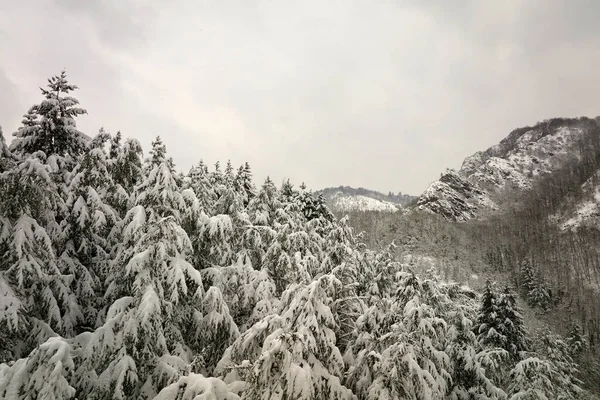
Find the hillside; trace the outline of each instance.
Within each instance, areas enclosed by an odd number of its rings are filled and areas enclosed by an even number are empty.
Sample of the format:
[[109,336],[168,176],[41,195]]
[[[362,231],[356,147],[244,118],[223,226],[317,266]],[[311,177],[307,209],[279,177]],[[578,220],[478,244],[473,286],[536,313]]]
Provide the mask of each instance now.
[[364,211],[381,211],[394,212],[406,205],[415,200],[416,196],[407,195],[400,192],[398,194],[388,193],[387,195],[377,191],[361,188],[353,188],[346,186],[335,187],[321,189],[315,193],[318,195],[322,195],[332,211],[337,212]]
[[448,170],[421,195],[415,208],[401,215],[352,215],[351,224],[369,238],[369,245],[375,249],[393,242],[398,245],[397,255],[400,259],[418,254],[420,261],[416,265],[434,265],[445,277],[473,284],[484,276],[508,282],[516,288],[530,311],[529,328],[545,326],[566,334],[574,323],[580,325],[593,350],[581,358],[583,375],[600,383],[600,367],[597,363],[600,340],[600,133],[599,120],[586,118],[568,119],[559,118],[515,130],[497,145],[466,158],[458,171]]
[[542,178],[582,158],[588,143],[598,131],[598,119],[581,118],[575,119],[558,118],[542,122],[530,127],[516,129],[498,144],[466,158],[458,171],[446,171],[438,181],[433,182],[419,198],[417,204],[420,209],[435,212],[453,221],[465,221],[498,209],[516,192],[520,192],[530,189]]

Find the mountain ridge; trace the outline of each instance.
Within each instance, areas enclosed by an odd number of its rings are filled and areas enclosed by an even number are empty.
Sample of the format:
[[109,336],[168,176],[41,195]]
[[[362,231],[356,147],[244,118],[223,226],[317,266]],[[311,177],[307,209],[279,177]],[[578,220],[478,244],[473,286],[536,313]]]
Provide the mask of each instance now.
[[465,158],[459,170],[455,171],[450,169],[443,173],[439,179],[431,183],[417,201],[417,208],[439,214],[450,220],[457,221],[466,221],[503,208],[503,204],[510,193],[518,193],[529,189],[544,176],[552,173],[577,160],[586,151],[584,143],[596,134],[600,127],[598,118],[579,117],[581,118],[556,118],[543,121],[535,125],[515,129],[497,144],[483,151],[479,151]]

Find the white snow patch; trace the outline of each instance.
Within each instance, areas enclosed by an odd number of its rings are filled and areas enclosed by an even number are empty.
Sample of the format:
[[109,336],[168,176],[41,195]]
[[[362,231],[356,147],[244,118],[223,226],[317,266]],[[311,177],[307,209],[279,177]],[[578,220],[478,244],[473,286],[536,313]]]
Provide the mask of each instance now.
[[339,191],[338,193],[334,194],[331,200],[332,208],[338,211],[381,211],[394,212],[399,210],[399,206],[391,202],[383,201],[360,195],[346,195]]

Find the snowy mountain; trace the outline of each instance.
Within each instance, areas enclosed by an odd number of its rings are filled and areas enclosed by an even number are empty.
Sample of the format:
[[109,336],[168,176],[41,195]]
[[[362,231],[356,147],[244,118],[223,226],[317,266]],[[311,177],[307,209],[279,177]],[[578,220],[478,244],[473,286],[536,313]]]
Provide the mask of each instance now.
[[400,193],[396,195],[390,192],[386,195],[380,192],[362,188],[353,188],[346,186],[342,186],[335,188],[325,188],[315,193],[324,197],[329,207],[334,211],[342,212],[357,211],[380,211],[395,212],[415,199],[417,197]]
[[476,153],[466,158],[458,171],[448,170],[436,181],[431,184],[419,198],[417,204],[419,209],[426,210],[439,214],[450,220],[465,221],[492,210],[498,210],[511,192],[520,192],[533,187],[541,178],[557,171],[580,158],[588,136],[598,128],[598,119],[581,118],[573,119],[556,118],[539,123],[534,126],[516,129],[500,142],[484,151]]
[[[370,251],[343,218],[337,219],[325,205],[324,198],[286,181],[279,189],[269,178],[256,188],[249,164],[208,167],[201,159],[186,173],[178,170],[159,136],[145,158],[139,141],[102,131],[86,142],[76,129],[76,117],[84,112],[74,97],[64,95],[75,90],[64,74],[51,78],[41,103],[32,107],[10,148],[0,136],[0,399],[124,399],[171,400],[194,399],[235,400],[243,399],[352,400],[389,399],[491,399],[558,398],[572,400],[586,398],[577,378],[577,357],[587,349],[578,324],[563,337],[551,332],[530,333],[513,289],[486,282],[481,294],[462,284],[444,281],[435,271],[435,257],[395,257],[392,246]],[[466,202],[487,201],[482,190],[449,173],[439,187],[464,194]],[[451,245],[455,259],[458,242],[429,222],[421,227],[437,234],[430,243],[442,241]],[[530,267],[528,285],[539,281]],[[448,224],[452,223],[424,213],[413,213]],[[385,213],[383,217],[403,217],[409,214]],[[413,270],[420,266],[428,268],[421,275]],[[599,316],[586,329],[598,326]]]

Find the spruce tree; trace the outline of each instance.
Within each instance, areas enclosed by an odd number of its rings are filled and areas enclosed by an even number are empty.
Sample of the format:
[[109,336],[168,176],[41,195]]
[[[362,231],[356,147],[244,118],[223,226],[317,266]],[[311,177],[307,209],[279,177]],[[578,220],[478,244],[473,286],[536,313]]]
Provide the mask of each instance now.
[[38,151],[44,152],[46,156],[54,155],[76,157],[83,153],[86,147],[85,135],[76,129],[75,117],[88,113],[83,109],[78,107],[79,101],[68,94],[78,88],[68,83],[64,69],[60,75],[54,76],[48,79],[47,89],[40,89],[45,100],[31,108],[22,127],[14,134],[15,139],[10,147],[14,152],[21,155],[34,153]]
[[515,360],[520,358],[520,353],[524,351],[528,350],[528,344],[527,335],[521,309],[518,305],[515,293],[507,285],[503,290],[499,298],[498,304],[499,318],[500,325],[498,325],[498,330],[504,338],[505,342],[501,347],[508,351]]
[[137,206],[128,212],[122,224],[121,242],[107,279],[110,283],[105,298],[111,303],[103,323],[93,334],[83,349],[79,368],[81,395],[93,398],[112,398],[112,392],[126,399],[151,399],[165,386],[174,382],[189,369],[192,357],[200,351],[200,340],[202,315],[200,306],[203,298],[203,286],[200,274],[189,262],[193,250],[189,238],[180,225],[181,208],[184,203],[172,174],[172,165],[161,142],[157,139],[154,143],[152,154],[146,165],[147,177],[138,187]]

